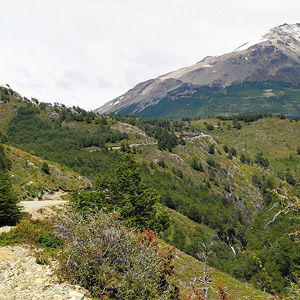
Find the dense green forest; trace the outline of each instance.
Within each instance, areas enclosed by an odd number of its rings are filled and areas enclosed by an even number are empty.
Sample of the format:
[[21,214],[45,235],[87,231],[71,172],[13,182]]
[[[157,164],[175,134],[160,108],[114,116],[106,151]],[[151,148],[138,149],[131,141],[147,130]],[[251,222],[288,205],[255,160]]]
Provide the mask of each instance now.
[[[240,114],[250,114],[254,112],[259,112],[263,114],[268,114],[273,113],[299,117],[299,84],[295,85],[283,82],[271,81],[263,81],[249,82],[245,82],[233,84],[227,87],[211,86],[199,86],[186,83],[168,92],[154,105],[145,106],[142,110],[138,103],[134,103],[118,110],[119,114],[131,114],[137,111],[141,114],[163,119],[180,119],[184,116],[189,116],[193,118],[222,115],[224,116]],[[269,95],[267,91],[273,91]]]
[[[299,197],[299,178],[300,152],[297,138],[300,132],[300,123],[295,119],[288,120],[282,115],[275,116],[268,114],[252,114],[192,120],[187,118],[180,120],[162,120],[132,115],[118,115],[100,116],[76,107],[70,108],[57,104],[53,105],[26,100],[14,100],[13,94],[4,95],[8,98],[4,101],[8,108],[14,107],[13,112],[2,127],[1,140],[7,144],[21,149],[48,162],[56,162],[94,181],[93,189],[85,201],[79,194],[74,194],[74,201],[93,202],[96,190],[100,199],[106,199],[98,186],[104,186],[113,193],[122,188],[116,183],[116,169],[126,155],[130,155],[143,184],[152,189],[156,200],[150,201],[156,207],[148,211],[151,216],[162,207],[166,207],[170,214],[171,226],[154,226],[166,242],[197,258],[201,242],[208,243],[214,253],[210,258],[210,265],[254,286],[271,292],[270,285],[257,263],[246,251],[252,251],[261,261],[268,272],[272,285],[279,294],[288,295],[290,283],[295,282],[299,275],[300,266],[299,243],[297,236],[292,234],[299,230],[300,222],[296,208],[280,215],[270,222],[280,209],[273,191],[287,191],[294,196]],[[195,226],[191,229],[171,212],[177,211],[194,222]],[[126,206],[123,215],[135,213]],[[138,218],[130,221],[135,225],[140,224]],[[143,194],[144,186],[139,193]]]

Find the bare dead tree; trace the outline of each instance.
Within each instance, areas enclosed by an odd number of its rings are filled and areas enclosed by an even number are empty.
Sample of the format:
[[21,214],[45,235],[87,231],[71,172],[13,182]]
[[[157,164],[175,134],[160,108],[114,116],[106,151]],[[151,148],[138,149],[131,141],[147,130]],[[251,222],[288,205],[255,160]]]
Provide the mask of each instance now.
[[265,226],[266,227],[275,221],[279,215],[285,214],[293,212],[299,213],[300,211],[300,199],[294,195],[290,193],[289,188],[289,186],[287,182],[283,182],[283,188],[276,190],[269,190],[275,197],[277,201],[276,202],[270,209],[271,210],[279,207],[278,211],[274,216]]
[[203,242],[201,242],[202,248],[202,249],[198,255],[198,256],[201,261],[202,259],[204,263],[203,272],[203,276],[198,278],[198,281],[202,283],[204,285],[203,289],[203,293],[204,299],[207,299],[208,294],[208,290],[211,286],[210,285],[211,281],[210,279],[212,275],[208,273],[209,260],[212,252],[212,250],[209,250],[212,245],[213,245],[212,241],[209,245],[207,245]]

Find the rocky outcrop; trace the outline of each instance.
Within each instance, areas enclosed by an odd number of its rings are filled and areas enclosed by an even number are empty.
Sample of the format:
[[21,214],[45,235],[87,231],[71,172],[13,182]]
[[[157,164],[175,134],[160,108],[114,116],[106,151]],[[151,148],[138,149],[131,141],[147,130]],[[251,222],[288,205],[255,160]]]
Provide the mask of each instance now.
[[0,247],[0,299],[3,300],[52,300],[79,300],[92,299],[87,296],[88,291],[81,287],[72,285],[65,283],[58,283],[58,279],[53,270],[49,265],[41,265],[36,263],[36,258],[30,255],[30,249],[19,246],[9,247]]

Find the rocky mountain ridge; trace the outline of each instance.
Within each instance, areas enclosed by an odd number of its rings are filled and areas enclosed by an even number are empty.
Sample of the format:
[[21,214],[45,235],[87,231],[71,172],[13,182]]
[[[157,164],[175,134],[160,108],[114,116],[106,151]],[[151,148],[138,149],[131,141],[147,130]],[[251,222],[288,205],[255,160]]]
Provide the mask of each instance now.
[[190,98],[194,94],[202,87],[207,87],[219,89],[223,89],[230,86],[247,82],[264,82],[269,81],[282,82],[292,84],[296,84],[300,83],[300,23],[291,25],[284,24],[271,30],[256,42],[248,42],[242,45],[232,52],[219,56],[211,57],[207,57],[194,65],[180,69],[147,81],[140,83],[126,93],[112,100],[94,111],[100,114],[113,113],[134,113],[143,114],[146,110],[159,104],[162,99],[169,98],[183,99]]

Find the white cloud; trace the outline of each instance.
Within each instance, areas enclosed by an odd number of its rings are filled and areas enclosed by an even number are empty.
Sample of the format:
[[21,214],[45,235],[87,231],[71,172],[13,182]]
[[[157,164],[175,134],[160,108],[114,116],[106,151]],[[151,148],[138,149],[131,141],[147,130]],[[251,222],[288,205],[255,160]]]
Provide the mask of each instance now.
[[207,55],[217,55],[234,50],[238,46],[263,34],[269,29],[280,24],[300,22],[298,15],[300,5],[298,1],[286,0],[283,5],[279,0],[252,1],[236,0],[114,0],[54,0],[50,1],[40,0],[11,0],[1,1],[0,36],[1,43],[0,52],[0,84],[8,84],[24,96],[37,98],[41,101],[66,103],[69,107],[74,105],[89,109],[93,109],[122,94],[140,82],[197,62]]

